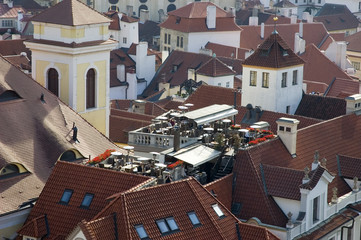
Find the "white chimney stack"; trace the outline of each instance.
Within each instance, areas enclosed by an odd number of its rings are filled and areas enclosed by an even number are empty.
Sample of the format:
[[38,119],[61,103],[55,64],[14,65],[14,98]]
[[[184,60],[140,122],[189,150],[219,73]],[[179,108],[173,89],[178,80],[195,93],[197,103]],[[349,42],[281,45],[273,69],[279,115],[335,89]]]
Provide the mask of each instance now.
[[23,18],[23,13],[20,9],[18,12],[17,21],[17,29],[20,33],[22,30],[21,21]]
[[207,6],[207,13],[206,22],[208,29],[215,29],[216,27],[216,6],[212,5],[208,5],[210,6]]
[[261,23],[261,39],[264,39],[265,25],[264,23]]
[[297,22],[297,15],[291,15],[291,18],[290,23],[292,24],[296,24]]
[[302,20],[299,24],[299,37],[302,38],[303,38],[303,24]]
[[125,65],[121,64],[123,65],[117,65],[117,79],[121,81],[122,82],[126,81],[125,80]]
[[277,125],[277,134],[281,139],[283,143],[291,155],[294,157],[296,156],[296,152],[297,132],[297,125],[300,123],[299,120],[295,119],[282,117],[276,121]]
[[249,26],[257,26],[258,24],[258,16],[250,16],[249,19]]

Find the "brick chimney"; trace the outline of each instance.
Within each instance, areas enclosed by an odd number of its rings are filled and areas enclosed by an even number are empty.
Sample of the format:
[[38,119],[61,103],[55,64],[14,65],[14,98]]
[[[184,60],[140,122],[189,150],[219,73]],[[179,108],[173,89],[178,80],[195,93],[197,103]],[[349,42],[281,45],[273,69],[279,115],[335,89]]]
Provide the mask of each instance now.
[[277,134],[281,139],[283,143],[286,147],[290,154],[294,157],[296,156],[296,152],[297,132],[297,125],[299,124],[299,120],[295,119],[282,117],[276,121],[277,123]]
[[345,98],[346,102],[346,114],[349,114],[355,112],[359,110],[361,110],[361,94],[355,94]]
[[216,6],[212,5],[208,5],[207,8],[207,13],[206,22],[208,29],[215,29],[216,27]]

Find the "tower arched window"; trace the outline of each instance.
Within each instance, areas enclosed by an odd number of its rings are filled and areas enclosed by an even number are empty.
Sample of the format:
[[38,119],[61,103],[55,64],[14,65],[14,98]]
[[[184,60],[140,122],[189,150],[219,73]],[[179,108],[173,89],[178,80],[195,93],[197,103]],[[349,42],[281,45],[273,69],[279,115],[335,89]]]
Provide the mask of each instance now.
[[96,91],[96,85],[95,74],[95,70],[93,69],[89,69],[86,75],[86,108],[93,108],[97,105],[95,105]]
[[52,68],[50,68],[47,74],[48,82],[47,86],[49,91],[51,91],[54,95],[59,96],[59,75],[56,69]]

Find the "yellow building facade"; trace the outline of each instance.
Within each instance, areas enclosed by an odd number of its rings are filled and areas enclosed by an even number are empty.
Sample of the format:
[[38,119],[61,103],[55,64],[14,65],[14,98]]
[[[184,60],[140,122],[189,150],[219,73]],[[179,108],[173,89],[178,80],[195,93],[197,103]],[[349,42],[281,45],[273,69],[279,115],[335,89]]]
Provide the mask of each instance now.
[[[65,19],[55,19],[51,18],[52,15],[56,16],[57,13],[48,13],[52,8],[38,15],[33,18],[34,30],[34,39],[29,41],[25,42],[26,46],[32,50],[32,77],[43,86],[56,95],[64,102],[71,107],[101,132],[107,136],[109,135],[109,75],[110,51],[116,46],[116,42],[109,39],[108,27],[110,23],[110,20],[89,8],[76,0],[65,0],[58,4],[57,12],[72,11],[72,14],[82,16],[78,19],[74,18],[69,21]],[[73,11],[82,11],[81,15]]]

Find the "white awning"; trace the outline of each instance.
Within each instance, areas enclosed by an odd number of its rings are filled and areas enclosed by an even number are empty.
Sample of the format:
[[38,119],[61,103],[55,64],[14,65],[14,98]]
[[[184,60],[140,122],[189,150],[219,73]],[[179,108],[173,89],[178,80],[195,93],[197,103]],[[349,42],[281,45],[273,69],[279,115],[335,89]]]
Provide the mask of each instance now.
[[238,112],[237,110],[233,108],[233,106],[222,104],[223,105],[215,104],[210,106],[199,109],[185,113],[184,116],[195,121],[198,125],[202,125],[203,124],[212,122],[226,118],[231,117],[237,114]]
[[221,152],[208,147],[203,145],[197,145],[194,145],[187,149],[187,148],[181,150],[174,154],[173,157],[179,160],[181,160],[185,162],[194,166],[195,167],[214,159],[220,156]]

